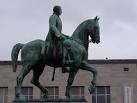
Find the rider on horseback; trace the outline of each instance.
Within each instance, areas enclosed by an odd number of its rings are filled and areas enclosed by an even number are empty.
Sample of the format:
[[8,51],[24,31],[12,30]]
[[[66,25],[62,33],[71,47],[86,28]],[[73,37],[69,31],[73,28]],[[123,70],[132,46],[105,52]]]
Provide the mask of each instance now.
[[[64,48],[61,48],[63,44],[62,44],[65,39],[69,38],[69,37],[61,33],[62,29],[62,22],[59,16],[62,14],[62,10],[60,6],[54,6],[53,10],[53,14],[50,16],[49,21],[49,30],[48,34],[46,38],[46,41],[44,41],[49,43],[49,44],[47,48],[47,52],[50,48],[53,48],[54,51],[51,51],[54,57],[56,57],[56,55],[58,51],[58,50],[62,50]],[[67,68],[64,66],[62,68],[62,73],[68,72]],[[42,53],[43,55],[45,51],[45,46],[43,46]]]

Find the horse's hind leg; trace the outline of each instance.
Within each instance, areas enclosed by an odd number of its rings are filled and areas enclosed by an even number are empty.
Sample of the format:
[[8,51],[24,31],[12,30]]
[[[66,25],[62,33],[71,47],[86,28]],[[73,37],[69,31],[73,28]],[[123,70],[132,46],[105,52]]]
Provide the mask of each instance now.
[[42,73],[44,69],[44,66],[46,65],[42,64],[37,67],[38,68],[33,69],[33,77],[31,81],[31,83],[38,87],[44,94],[44,95],[47,99],[48,91],[44,86],[43,87],[39,81],[39,78]]
[[22,86],[23,81],[25,76],[30,72],[31,68],[29,65],[23,65],[23,67],[20,73],[17,77],[17,89],[16,98],[19,99],[25,99],[25,97],[23,96],[21,88]]

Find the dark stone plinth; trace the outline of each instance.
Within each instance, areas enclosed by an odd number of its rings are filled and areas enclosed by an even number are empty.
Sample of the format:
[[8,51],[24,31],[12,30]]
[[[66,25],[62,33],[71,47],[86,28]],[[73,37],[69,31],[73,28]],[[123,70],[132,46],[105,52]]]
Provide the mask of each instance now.
[[67,102],[72,103],[86,103],[87,102],[85,98],[77,98],[73,99],[52,99],[54,100],[50,99],[39,99],[25,100],[15,100],[11,103],[69,103]]

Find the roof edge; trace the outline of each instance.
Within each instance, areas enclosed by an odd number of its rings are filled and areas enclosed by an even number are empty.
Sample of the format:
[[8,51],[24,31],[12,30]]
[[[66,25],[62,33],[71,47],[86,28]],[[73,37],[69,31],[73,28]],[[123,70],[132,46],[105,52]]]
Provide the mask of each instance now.
[[[95,59],[91,60],[92,59],[88,60],[88,63],[93,64],[137,64],[137,59]],[[11,65],[12,63],[13,62],[8,60],[6,61],[0,61],[0,65]],[[21,61],[16,62],[19,64],[21,64]]]
[[91,64],[137,64],[137,59],[97,59],[93,60],[89,60],[87,61]]

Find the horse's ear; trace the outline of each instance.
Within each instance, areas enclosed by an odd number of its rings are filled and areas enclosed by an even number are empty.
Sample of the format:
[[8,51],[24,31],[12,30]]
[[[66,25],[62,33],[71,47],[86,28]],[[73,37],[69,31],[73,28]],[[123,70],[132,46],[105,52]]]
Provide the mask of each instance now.
[[100,19],[97,15],[95,18],[94,16],[94,20],[97,21]]
[[99,17],[96,19],[99,20],[101,18]]

